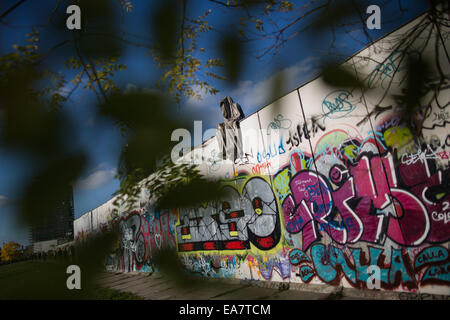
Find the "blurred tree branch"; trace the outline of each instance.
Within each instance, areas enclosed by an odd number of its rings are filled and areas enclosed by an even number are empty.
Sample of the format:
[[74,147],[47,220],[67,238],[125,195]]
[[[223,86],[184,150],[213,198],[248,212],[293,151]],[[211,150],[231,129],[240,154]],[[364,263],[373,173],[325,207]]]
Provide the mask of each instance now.
[[27,0],[20,0],[17,2],[0,15],[0,22],[4,18],[9,14],[11,13],[26,1]]

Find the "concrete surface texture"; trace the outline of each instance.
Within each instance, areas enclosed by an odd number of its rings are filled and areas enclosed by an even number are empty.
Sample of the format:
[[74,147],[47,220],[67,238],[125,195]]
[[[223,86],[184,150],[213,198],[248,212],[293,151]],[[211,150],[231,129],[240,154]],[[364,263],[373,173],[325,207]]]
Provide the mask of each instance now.
[[403,293],[395,292],[362,290],[320,285],[300,285],[293,283],[286,287],[287,283],[268,282],[202,278],[196,287],[179,288],[166,277],[159,273],[151,273],[132,272],[124,273],[106,272],[101,275],[99,283],[105,287],[125,292],[129,292],[148,300],[323,300],[330,299],[353,300],[398,300],[411,299],[418,300],[433,299],[437,300],[446,299],[446,296],[434,295],[423,295],[407,296]]
[[[113,224],[118,224],[121,239],[107,261],[109,270],[148,273],[154,270],[153,255],[164,247],[176,250],[184,268],[199,276],[239,281],[219,284],[225,288],[219,292],[215,286],[192,296],[227,298],[232,287],[246,286],[241,280],[251,279],[259,282],[259,287],[249,286],[235,292],[238,297],[275,297],[289,295],[276,290],[279,282],[289,283],[293,295],[300,294],[294,288],[310,291],[318,285],[323,287],[315,292],[317,298],[343,287],[344,297],[373,298],[379,294],[373,288],[391,292],[394,298],[402,291],[402,298],[450,296],[450,193],[447,187],[450,176],[450,121],[450,87],[443,88],[424,113],[422,137],[419,142],[405,123],[398,103],[392,95],[402,93],[402,83],[406,76],[405,55],[420,52],[422,57],[439,57],[443,70],[450,71],[450,63],[440,43],[428,42],[423,34],[432,34],[431,24],[421,25],[427,21],[426,13],[369,46],[341,64],[373,90],[347,89],[332,87],[320,76],[240,121],[237,135],[242,137],[240,159],[223,161],[217,137],[212,137],[185,156],[185,160],[198,151],[203,161],[196,167],[203,176],[223,181],[225,195],[218,201],[212,201],[193,208],[168,208],[157,211],[148,191],[143,190],[132,211],[122,202],[118,208],[113,205],[114,199],[77,219],[74,226],[77,242]],[[170,297],[178,292],[160,278],[156,296]],[[164,174],[162,169],[147,179],[158,179]],[[400,41],[407,36],[411,36],[418,41]],[[135,288],[147,288],[136,279]],[[117,287],[128,286],[127,282],[117,282]],[[273,282],[274,288],[267,287],[267,282]]]

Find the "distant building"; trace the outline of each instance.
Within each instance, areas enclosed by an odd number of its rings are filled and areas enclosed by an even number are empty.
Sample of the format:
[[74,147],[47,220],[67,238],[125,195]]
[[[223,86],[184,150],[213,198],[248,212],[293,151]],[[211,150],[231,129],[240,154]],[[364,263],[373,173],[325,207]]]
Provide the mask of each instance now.
[[57,207],[54,213],[49,215],[41,221],[39,225],[31,226],[29,234],[30,244],[33,244],[33,252],[48,251],[60,244],[72,241],[74,238],[74,231],[73,227],[74,217],[74,212],[73,191],[70,186],[66,196]]

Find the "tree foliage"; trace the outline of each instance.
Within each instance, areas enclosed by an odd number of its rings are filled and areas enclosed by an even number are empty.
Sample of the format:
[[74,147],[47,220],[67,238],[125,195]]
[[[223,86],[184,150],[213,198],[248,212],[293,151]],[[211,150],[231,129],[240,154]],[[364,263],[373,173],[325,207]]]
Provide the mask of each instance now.
[[[26,31],[24,41],[19,41],[10,48],[0,48],[0,142],[4,148],[16,152],[27,161],[32,169],[21,189],[18,213],[24,223],[30,225],[47,216],[64,197],[63,189],[79,179],[88,161],[87,151],[71,143],[79,131],[64,111],[75,91],[85,90],[96,97],[98,115],[115,123],[126,141],[117,160],[118,174],[121,184],[117,193],[125,201],[135,201],[142,187],[148,189],[162,207],[190,205],[218,194],[217,185],[202,180],[193,167],[170,164],[164,157],[171,148],[170,135],[173,129],[186,126],[172,115],[176,105],[179,115],[184,102],[190,98],[200,99],[204,96],[217,94],[219,81],[235,84],[239,79],[248,54],[248,46],[261,41],[253,58],[262,58],[276,53],[290,41],[294,41],[306,33],[319,41],[325,33],[333,36],[324,49],[335,58],[323,66],[324,79],[331,85],[363,88],[362,84],[349,73],[342,70],[336,64],[343,60],[336,45],[339,34],[345,33],[350,37],[356,29],[365,35],[362,47],[374,41],[365,28],[364,3],[354,0],[311,0],[299,2],[279,0],[210,0],[206,2],[210,8],[199,13],[195,11],[194,1],[185,0],[157,1],[146,13],[150,22],[146,34],[139,36],[129,33],[124,26],[124,19],[140,10],[135,0],[79,0],[74,2],[82,8],[82,30],[67,30],[65,23],[67,16],[65,10],[73,1],[57,0],[47,12],[44,23],[37,23]],[[440,66],[441,61],[428,61],[407,60],[407,48],[418,35],[414,33],[405,35],[401,42],[400,59],[408,63],[403,92],[394,97],[404,112],[405,122],[413,125],[415,135],[421,135],[421,124],[415,116],[427,93],[433,92],[431,99],[443,88],[448,86],[448,76]],[[124,92],[118,82],[118,75],[127,69],[124,53],[128,47],[141,48],[159,69],[158,81],[148,87],[159,92]],[[449,26],[448,7],[438,6],[439,1],[430,1],[426,19],[437,31]],[[27,9],[28,1],[14,1],[0,15],[2,34],[8,32],[8,28],[17,28],[11,14]],[[211,19],[212,11],[219,10],[231,18],[220,27]],[[8,244],[2,251],[2,259],[13,259],[8,252],[14,252],[16,245]],[[437,46],[448,38],[448,34],[437,32],[437,37],[430,40]],[[435,63],[439,74],[425,77],[429,65]],[[273,83],[274,99],[279,95],[282,77]],[[101,242],[101,251],[110,247],[112,236]],[[81,262],[89,265],[91,250],[86,250]],[[401,1],[389,0],[383,4],[397,4],[402,15]],[[173,195],[188,194],[184,200]],[[211,48],[202,45],[207,38]]]
[[1,250],[1,260],[5,262],[13,262],[20,258],[20,257],[22,253],[20,244],[11,241],[4,244],[2,249]]

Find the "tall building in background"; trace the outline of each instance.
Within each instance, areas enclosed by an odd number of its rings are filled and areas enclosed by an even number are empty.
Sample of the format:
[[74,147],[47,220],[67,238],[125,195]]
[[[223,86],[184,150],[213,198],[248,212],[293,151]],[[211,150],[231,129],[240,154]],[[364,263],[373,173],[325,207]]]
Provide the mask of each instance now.
[[73,240],[74,236],[73,221],[74,223],[74,211],[73,190],[70,186],[67,191],[66,196],[57,206],[54,212],[41,221],[41,224],[30,227],[30,242],[33,246],[34,252],[47,251],[56,248],[56,246]]

